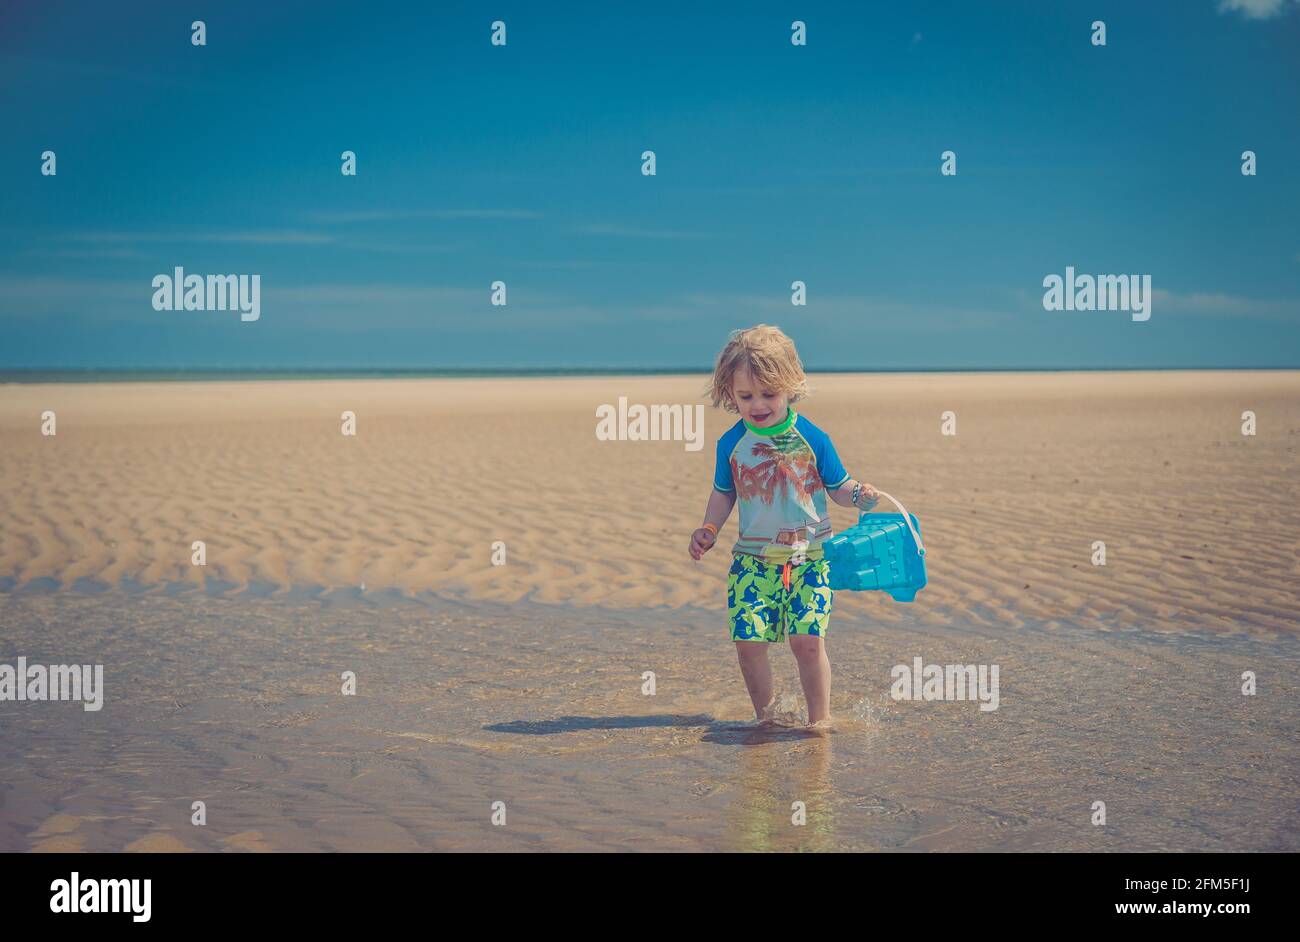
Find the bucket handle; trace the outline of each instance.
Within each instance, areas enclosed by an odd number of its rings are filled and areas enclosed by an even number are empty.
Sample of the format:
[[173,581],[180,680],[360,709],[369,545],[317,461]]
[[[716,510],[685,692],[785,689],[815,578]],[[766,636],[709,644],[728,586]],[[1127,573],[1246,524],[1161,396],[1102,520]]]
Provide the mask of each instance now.
[[[925,549],[919,533],[912,523],[910,515],[900,502],[887,493],[877,489],[877,493],[891,501],[898,509],[901,513],[908,528],[915,540],[918,547],[918,552],[920,556],[925,556]],[[865,518],[868,512],[864,512],[862,516]]]

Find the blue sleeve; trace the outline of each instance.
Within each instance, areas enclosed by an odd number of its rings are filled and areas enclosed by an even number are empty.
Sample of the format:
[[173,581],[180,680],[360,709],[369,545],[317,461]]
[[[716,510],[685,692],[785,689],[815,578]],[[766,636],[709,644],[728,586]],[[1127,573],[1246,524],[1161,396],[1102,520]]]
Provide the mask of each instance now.
[[726,493],[734,492],[734,484],[730,457],[739,439],[743,434],[743,428],[739,429],[740,434],[736,434],[738,427],[734,427],[718,440],[716,451],[716,460],[713,484],[715,489]]
[[826,489],[834,490],[842,485],[851,478],[845,469],[829,436],[819,428],[809,423],[806,427],[800,430],[813,449],[818,472]]

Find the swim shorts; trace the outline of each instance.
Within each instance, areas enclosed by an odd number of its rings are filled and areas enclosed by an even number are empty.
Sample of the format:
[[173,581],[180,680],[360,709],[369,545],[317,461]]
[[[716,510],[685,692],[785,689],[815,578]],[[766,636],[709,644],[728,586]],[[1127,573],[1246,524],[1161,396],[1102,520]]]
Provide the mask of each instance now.
[[829,585],[829,562],[823,558],[809,561],[799,565],[769,564],[752,555],[735,554],[728,578],[728,608],[732,641],[779,642],[785,640],[787,630],[790,635],[826,636],[834,592]]

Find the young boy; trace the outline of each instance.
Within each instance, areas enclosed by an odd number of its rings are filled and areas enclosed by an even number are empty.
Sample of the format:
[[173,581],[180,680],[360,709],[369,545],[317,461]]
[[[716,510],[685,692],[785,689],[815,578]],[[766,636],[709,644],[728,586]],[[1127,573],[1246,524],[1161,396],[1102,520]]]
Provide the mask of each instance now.
[[697,560],[716,543],[719,531],[739,498],[739,529],[728,579],[729,620],[742,674],[759,722],[765,721],[774,697],[768,644],[783,641],[787,631],[807,704],[809,726],[829,726],[830,668],[824,645],[833,596],[821,543],[833,534],[826,508],[826,494],[843,506],[869,510],[879,498],[874,488],[848,477],[828,436],[791,406],[810,392],[794,343],[776,326],[760,325],[733,332],[717,360],[709,393],[714,404],[742,416],[718,441],[713,488],[702,526],[691,534],[689,552]]

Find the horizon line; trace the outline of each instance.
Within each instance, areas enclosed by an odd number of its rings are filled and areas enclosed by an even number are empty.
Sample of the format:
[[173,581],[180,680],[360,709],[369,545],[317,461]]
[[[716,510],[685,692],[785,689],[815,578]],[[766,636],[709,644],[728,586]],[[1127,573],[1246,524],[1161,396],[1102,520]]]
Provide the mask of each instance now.
[[[423,378],[565,376],[670,375],[709,375],[713,366],[675,367],[542,367],[294,368],[272,367],[202,368],[38,368],[0,369],[0,384],[56,382],[62,379],[85,382],[100,379],[107,381],[171,381],[226,379]],[[1000,373],[1097,372],[1262,372],[1300,370],[1299,365],[1241,366],[1127,366],[890,367],[884,368],[805,368],[804,374]]]

